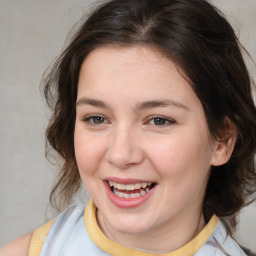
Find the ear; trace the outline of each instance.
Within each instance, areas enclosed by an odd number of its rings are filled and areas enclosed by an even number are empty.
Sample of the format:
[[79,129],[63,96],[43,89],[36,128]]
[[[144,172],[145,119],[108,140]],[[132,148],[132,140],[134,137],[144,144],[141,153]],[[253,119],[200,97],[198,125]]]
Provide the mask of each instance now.
[[224,123],[224,128],[221,134],[220,138],[216,139],[213,144],[214,148],[213,156],[212,158],[211,165],[215,166],[219,166],[224,164],[228,162],[233,152],[237,138],[237,131],[234,124],[227,118],[225,118]]

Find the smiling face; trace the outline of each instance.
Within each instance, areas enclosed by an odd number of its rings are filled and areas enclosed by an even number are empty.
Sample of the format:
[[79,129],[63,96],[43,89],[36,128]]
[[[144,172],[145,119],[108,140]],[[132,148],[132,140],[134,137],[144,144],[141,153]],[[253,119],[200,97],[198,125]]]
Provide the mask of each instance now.
[[[182,76],[175,64],[152,49],[140,47],[120,48],[103,47],[95,50],[87,56],[81,68],[78,86],[77,103],[77,113],[74,138],[76,159],[82,180],[98,209],[98,218],[99,224],[105,233],[114,240],[130,245],[128,237],[137,237],[132,242],[154,235],[167,237],[171,233],[180,234],[189,233],[189,229],[193,229],[194,236],[199,222],[203,223],[202,212],[202,205],[211,165],[217,162],[218,149],[217,142],[211,141],[202,105],[186,79]],[[124,236],[126,241],[121,241]]]

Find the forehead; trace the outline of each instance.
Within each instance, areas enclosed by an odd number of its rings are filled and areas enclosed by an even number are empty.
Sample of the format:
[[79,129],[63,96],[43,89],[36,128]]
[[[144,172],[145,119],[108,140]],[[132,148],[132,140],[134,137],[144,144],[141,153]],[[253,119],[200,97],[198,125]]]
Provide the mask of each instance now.
[[198,99],[193,90],[188,80],[183,74],[175,63],[157,51],[151,48],[141,47],[133,47],[101,47],[91,52],[85,59],[81,67],[78,86],[78,98],[97,94],[98,98],[109,96],[108,100],[113,97],[115,102],[119,99],[130,102],[144,102],[150,100],[161,100],[162,98],[182,103],[195,101],[198,105]]
[[[103,78],[111,78],[113,81],[119,77],[127,77],[131,74],[131,79],[134,75],[138,77],[147,75],[147,77],[159,79],[164,73],[165,77],[169,72],[168,77],[174,77],[179,80],[190,84],[189,80],[177,65],[173,61],[166,57],[157,50],[151,47],[137,46],[126,47],[120,46],[104,46],[96,49],[89,53],[82,63],[79,75],[79,81],[92,79],[95,80]],[[96,75],[101,73],[101,76]]]

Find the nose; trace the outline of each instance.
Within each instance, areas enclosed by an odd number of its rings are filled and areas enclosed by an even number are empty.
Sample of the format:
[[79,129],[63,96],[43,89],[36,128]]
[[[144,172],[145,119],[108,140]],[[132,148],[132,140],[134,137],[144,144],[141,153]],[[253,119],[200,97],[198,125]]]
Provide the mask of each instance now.
[[120,128],[113,131],[109,138],[109,143],[108,148],[106,154],[107,161],[116,167],[120,169],[126,169],[132,166],[139,164],[143,162],[144,156],[143,150],[140,142],[139,135],[135,133],[137,132],[130,130],[132,129],[124,128],[125,129]]

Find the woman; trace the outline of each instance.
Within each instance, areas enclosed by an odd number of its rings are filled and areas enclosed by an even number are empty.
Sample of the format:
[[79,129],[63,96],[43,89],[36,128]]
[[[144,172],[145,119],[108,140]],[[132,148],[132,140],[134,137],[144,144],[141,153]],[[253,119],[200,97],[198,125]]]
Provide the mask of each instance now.
[[252,84],[241,54],[241,47],[232,28],[221,13],[206,1],[198,0],[112,0],[98,7],[82,25],[43,82],[46,99],[53,112],[47,131],[48,144],[55,149],[63,160],[59,180],[51,195],[52,202],[58,194],[63,203],[70,203],[72,197],[83,184],[91,198],[84,212],[84,205],[70,207],[54,220],[26,236],[6,247],[5,251],[17,250],[25,255],[110,255],[246,255],[240,247],[232,238],[232,231],[236,225],[236,217],[241,208],[248,203],[248,198],[255,190],[256,175],[254,161],[256,142],[256,113],[252,95]]

